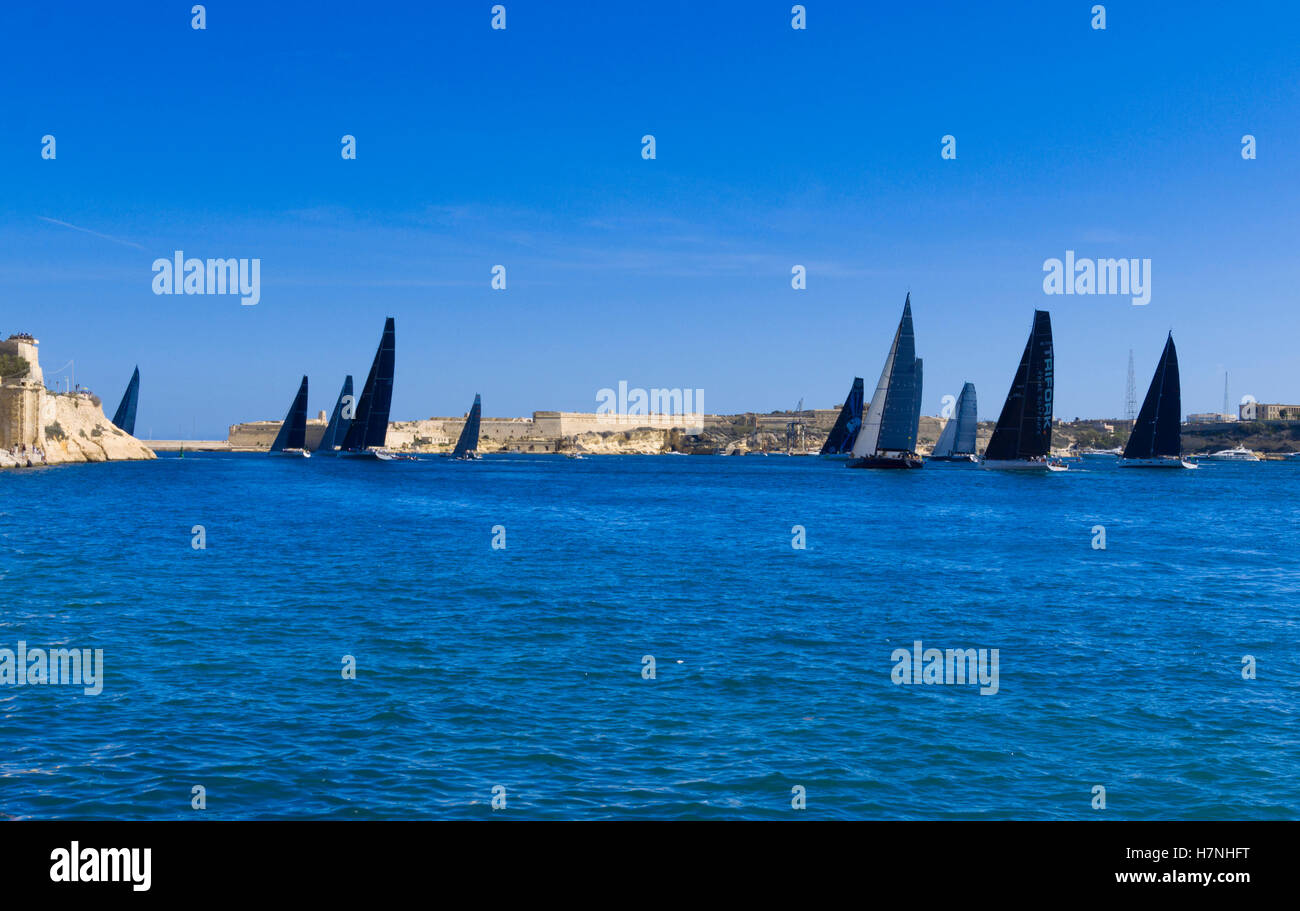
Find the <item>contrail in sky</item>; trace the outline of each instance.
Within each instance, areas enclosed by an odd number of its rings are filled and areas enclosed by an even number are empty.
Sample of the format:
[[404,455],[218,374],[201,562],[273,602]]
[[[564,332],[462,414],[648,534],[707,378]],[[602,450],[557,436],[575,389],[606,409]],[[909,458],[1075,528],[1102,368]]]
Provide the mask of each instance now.
[[38,218],[47,222],[87,233],[97,237],[117,243],[137,248],[141,250],[146,250],[146,248],[140,244],[101,233],[56,219],[43,216],[37,216]]

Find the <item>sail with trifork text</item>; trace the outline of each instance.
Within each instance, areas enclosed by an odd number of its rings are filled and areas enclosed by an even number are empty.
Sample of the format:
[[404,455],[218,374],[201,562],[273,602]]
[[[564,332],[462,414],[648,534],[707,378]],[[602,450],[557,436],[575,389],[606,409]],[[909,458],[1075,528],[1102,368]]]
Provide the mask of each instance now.
[[1036,310],[1032,328],[1016,373],[984,456],[986,461],[1021,461],[1045,458],[1050,453],[1053,400],[1054,357],[1050,317],[1049,312]]

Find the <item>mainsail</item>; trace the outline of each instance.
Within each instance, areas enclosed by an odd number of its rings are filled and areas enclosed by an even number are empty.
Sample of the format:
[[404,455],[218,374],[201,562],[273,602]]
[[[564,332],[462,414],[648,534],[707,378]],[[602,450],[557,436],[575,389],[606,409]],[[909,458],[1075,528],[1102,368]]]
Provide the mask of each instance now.
[[461,456],[469,452],[477,451],[478,446],[481,417],[481,395],[476,394],[474,402],[453,452],[453,456]]
[[966,382],[956,402],[952,417],[945,426],[932,452],[932,457],[943,458],[959,455],[973,454],[975,450],[977,426],[977,407],[974,383]]
[[1181,457],[1181,403],[1179,370],[1176,349],[1170,333],[1152,381],[1135,422],[1134,427],[1122,454],[1124,459],[1149,459],[1168,456]]
[[386,321],[382,337],[356,408],[354,419],[345,436],[341,448],[346,451],[357,452],[372,448],[383,448],[387,434],[395,368],[395,331],[393,318],[389,317]]
[[305,450],[305,442],[308,388],[308,376],[303,376],[297,393],[276,438],[271,447],[270,452],[281,452],[287,450]]
[[137,366],[134,371],[131,379],[112,421],[115,426],[130,435],[134,435],[139,391],[139,371]]
[[347,375],[325,431],[318,446],[318,451],[332,452],[339,446],[346,435],[351,424],[355,405],[353,394],[353,376]]
[[909,292],[898,328],[870,405],[865,422],[852,451],[854,458],[861,458],[888,451],[907,452],[914,450],[917,428],[918,373],[916,368],[915,345]]
[[984,456],[986,460],[1025,460],[1046,457],[1050,450],[1053,407],[1053,346],[1049,312],[1036,310],[1032,329],[1014,379]]
[[847,453],[852,450],[862,425],[862,416],[864,400],[864,382],[862,377],[855,377],[849,394],[826,441],[819,454],[826,455]]
[[919,421],[921,410],[923,382],[922,358],[916,358],[915,363],[914,415],[911,427],[911,442],[908,451],[914,451],[919,428]]

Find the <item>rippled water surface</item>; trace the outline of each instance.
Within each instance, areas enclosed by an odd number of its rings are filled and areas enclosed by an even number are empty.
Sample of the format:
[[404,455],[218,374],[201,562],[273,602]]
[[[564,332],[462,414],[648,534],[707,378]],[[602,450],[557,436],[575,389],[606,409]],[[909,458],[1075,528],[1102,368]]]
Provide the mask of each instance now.
[[[65,686],[0,686],[0,817],[192,818],[191,787],[207,788],[206,818],[479,818],[491,816],[493,787],[505,787],[508,817],[792,818],[792,787],[806,788],[808,816],[847,818],[1292,818],[1300,816],[1300,552],[1296,505],[1300,464],[1217,464],[1191,472],[1127,471],[1082,462],[1065,474],[1032,477],[933,465],[920,472],[867,472],[809,458],[528,457],[384,464],[191,453],[182,459],[0,472],[0,646],[103,648],[104,692]],[[999,692],[962,685],[894,685],[892,652],[921,640],[926,647],[999,649]],[[1106,787],[1106,811],[1092,809],[1094,785]],[[1256,658],[1258,679],[1242,679],[1245,655]],[[344,655],[356,657],[356,680],[341,676]],[[505,550],[492,550],[493,526],[505,526]],[[792,548],[793,526],[806,528],[806,550]],[[192,548],[194,525],[205,527],[207,549]],[[1106,550],[1093,549],[1094,525],[1105,526]],[[654,656],[656,677],[643,680],[643,656]]]

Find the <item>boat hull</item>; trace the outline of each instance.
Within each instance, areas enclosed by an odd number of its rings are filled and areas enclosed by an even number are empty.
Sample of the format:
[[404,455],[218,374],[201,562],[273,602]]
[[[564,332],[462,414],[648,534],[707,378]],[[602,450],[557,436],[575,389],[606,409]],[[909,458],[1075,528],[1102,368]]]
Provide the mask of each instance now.
[[934,462],[965,463],[974,463],[978,461],[977,457],[973,454],[968,453],[966,454],[958,454],[946,456],[928,456],[925,461]]
[[287,449],[283,450],[270,452],[269,454],[275,456],[286,456],[304,458],[310,458],[312,454],[308,451],[303,449]]
[[1041,460],[986,460],[980,463],[981,468],[993,470],[1037,471],[1041,472],[1054,471],[1065,471],[1069,469],[1065,465]]
[[384,461],[391,461],[395,458],[395,454],[386,450],[376,449],[366,449],[364,450],[340,450],[335,453],[340,458],[359,460]]
[[1120,458],[1118,464],[1120,468],[1149,468],[1196,469],[1196,465],[1175,457],[1145,459],[1135,458]]
[[924,463],[920,457],[911,454],[899,456],[870,456],[859,458],[849,462],[846,467],[861,469],[917,469],[922,468]]

